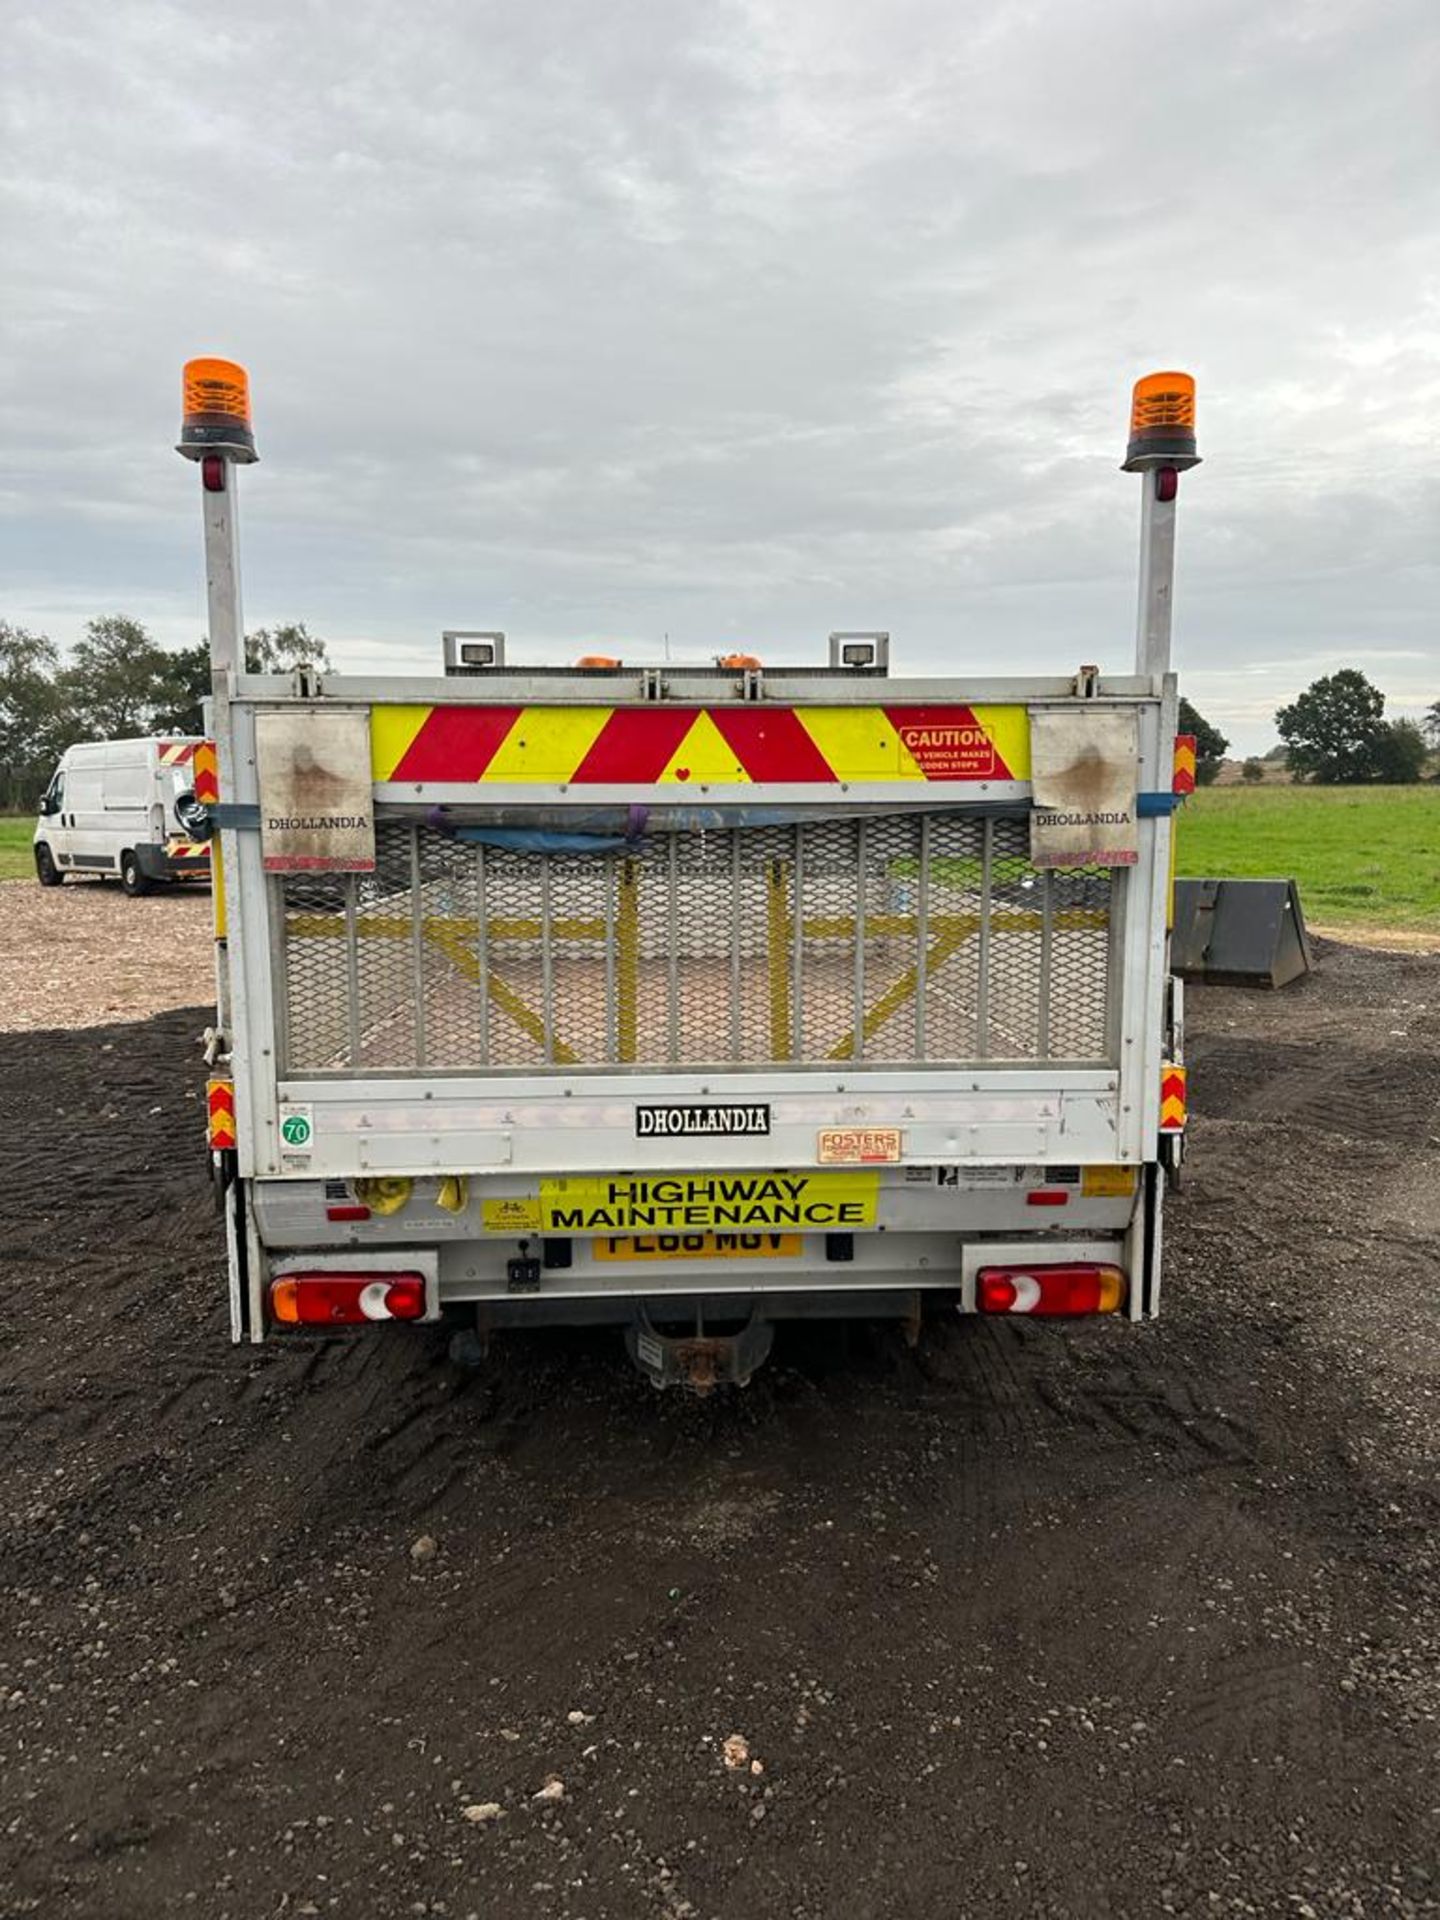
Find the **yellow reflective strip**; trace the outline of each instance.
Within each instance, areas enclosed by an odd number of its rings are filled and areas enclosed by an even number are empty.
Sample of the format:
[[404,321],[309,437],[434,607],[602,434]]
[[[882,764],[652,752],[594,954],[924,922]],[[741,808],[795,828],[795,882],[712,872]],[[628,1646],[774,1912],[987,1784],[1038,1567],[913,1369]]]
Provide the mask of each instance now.
[[924,776],[883,710],[876,708],[837,708],[796,706],[796,715],[839,781],[918,781]]
[[212,842],[211,873],[212,901],[214,924],[214,937],[217,942],[222,942],[227,938],[225,881],[221,842],[218,837]]
[[1136,1174],[1132,1168],[1113,1165],[1093,1165],[1083,1167],[1081,1173],[1081,1197],[1127,1197],[1134,1194],[1136,1183]]
[[659,784],[697,784],[713,780],[730,784],[751,784],[751,777],[739,762],[708,712],[702,711],[694,721],[659,777]]
[[483,782],[530,783],[566,782],[573,777],[611,715],[612,709],[592,708],[529,707],[522,710],[482,776]]
[[435,709],[427,706],[382,706],[371,708],[372,779],[377,782],[389,781],[423,726]]
[[970,708],[977,723],[986,731],[1015,781],[1028,781],[1031,775],[1029,710],[1020,706],[1002,705],[998,706],[977,706]]

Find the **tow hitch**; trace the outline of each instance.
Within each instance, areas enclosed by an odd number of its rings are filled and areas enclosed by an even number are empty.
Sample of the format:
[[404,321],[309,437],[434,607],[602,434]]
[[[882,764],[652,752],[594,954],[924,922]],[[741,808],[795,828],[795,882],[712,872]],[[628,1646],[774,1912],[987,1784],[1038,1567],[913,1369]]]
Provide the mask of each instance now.
[[720,1383],[744,1386],[770,1353],[773,1342],[773,1327],[759,1307],[753,1307],[743,1328],[723,1333],[706,1332],[703,1311],[697,1311],[694,1331],[681,1334],[660,1333],[642,1306],[626,1333],[626,1345],[633,1361],[657,1389],[680,1386],[704,1397]]

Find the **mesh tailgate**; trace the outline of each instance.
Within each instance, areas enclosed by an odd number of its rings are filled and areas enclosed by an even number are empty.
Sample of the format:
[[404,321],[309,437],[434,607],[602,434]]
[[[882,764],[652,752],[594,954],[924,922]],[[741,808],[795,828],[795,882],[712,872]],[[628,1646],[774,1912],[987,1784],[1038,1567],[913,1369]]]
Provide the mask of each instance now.
[[374,874],[285,877],[276,884],[284,960],[286,1069],[292,1073],[775,1066],[1100,1062],[1110,1057],[1112,875],[1105,868],[1046,873],[1030,867],[1026,817],[984,818],[959,812],[653,835],[637,851],[597,856],[490,849],[456,841],[423,824],[381,823]]

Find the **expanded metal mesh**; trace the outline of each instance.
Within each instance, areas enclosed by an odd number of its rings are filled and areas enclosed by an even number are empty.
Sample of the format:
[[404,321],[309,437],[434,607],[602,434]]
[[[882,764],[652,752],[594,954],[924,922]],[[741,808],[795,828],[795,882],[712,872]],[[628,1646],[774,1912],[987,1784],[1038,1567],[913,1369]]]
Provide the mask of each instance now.
[[708,832],[654,833],[637,849],[595,856],[470,845],[421,824],[382,823],[373,875],[288,877],[278,882],[288,1071],[314,1073],[859,1064],[1096,1063],[1111,1058],[1112,876],[1106,868],[1042,872],[1029,864],[1027,818],[950,814],[877,817]]

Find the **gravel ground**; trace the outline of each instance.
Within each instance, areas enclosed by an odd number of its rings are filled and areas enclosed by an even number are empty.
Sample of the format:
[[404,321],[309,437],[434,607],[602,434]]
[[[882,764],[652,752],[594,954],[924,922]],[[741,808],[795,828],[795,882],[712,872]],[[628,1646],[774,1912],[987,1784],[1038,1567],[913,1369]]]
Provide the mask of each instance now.
[[[104,1028],[0,1036],[0,1380],[9,1468],[0,1484],[0,1914],[131,1917],[309,1915],[598,1920],[955,1920],[959,1916],[1437,1915],[1436,1227],[1440,1227],[1440,959],[1325,948],[1322,974],[1281,994],[1192,993],[1195,1118],[1186,1190],[1169,1212],[1166,1312],[1155,1326],[937,1322],[913,1354],[886,1331],[792,1338],[748,1391],[703,1402],[654,1394],[623,1363],[613,1333],[509,1340],[490,1374],[456,1373],[439,1338],[401,1329],[229,1349],[215,1223],[197,1168],[200,1007]],[[114,901],[114,912],[179,927],[199,903]]]
[[195,1003],[213,992],[212,908],[208,886],[176,885],[133,900],[123,895],[117,882],[69,879],[59,888],[42,889],[32,879],[0,883],[0,1033],[62,1025],[93,1026]]

